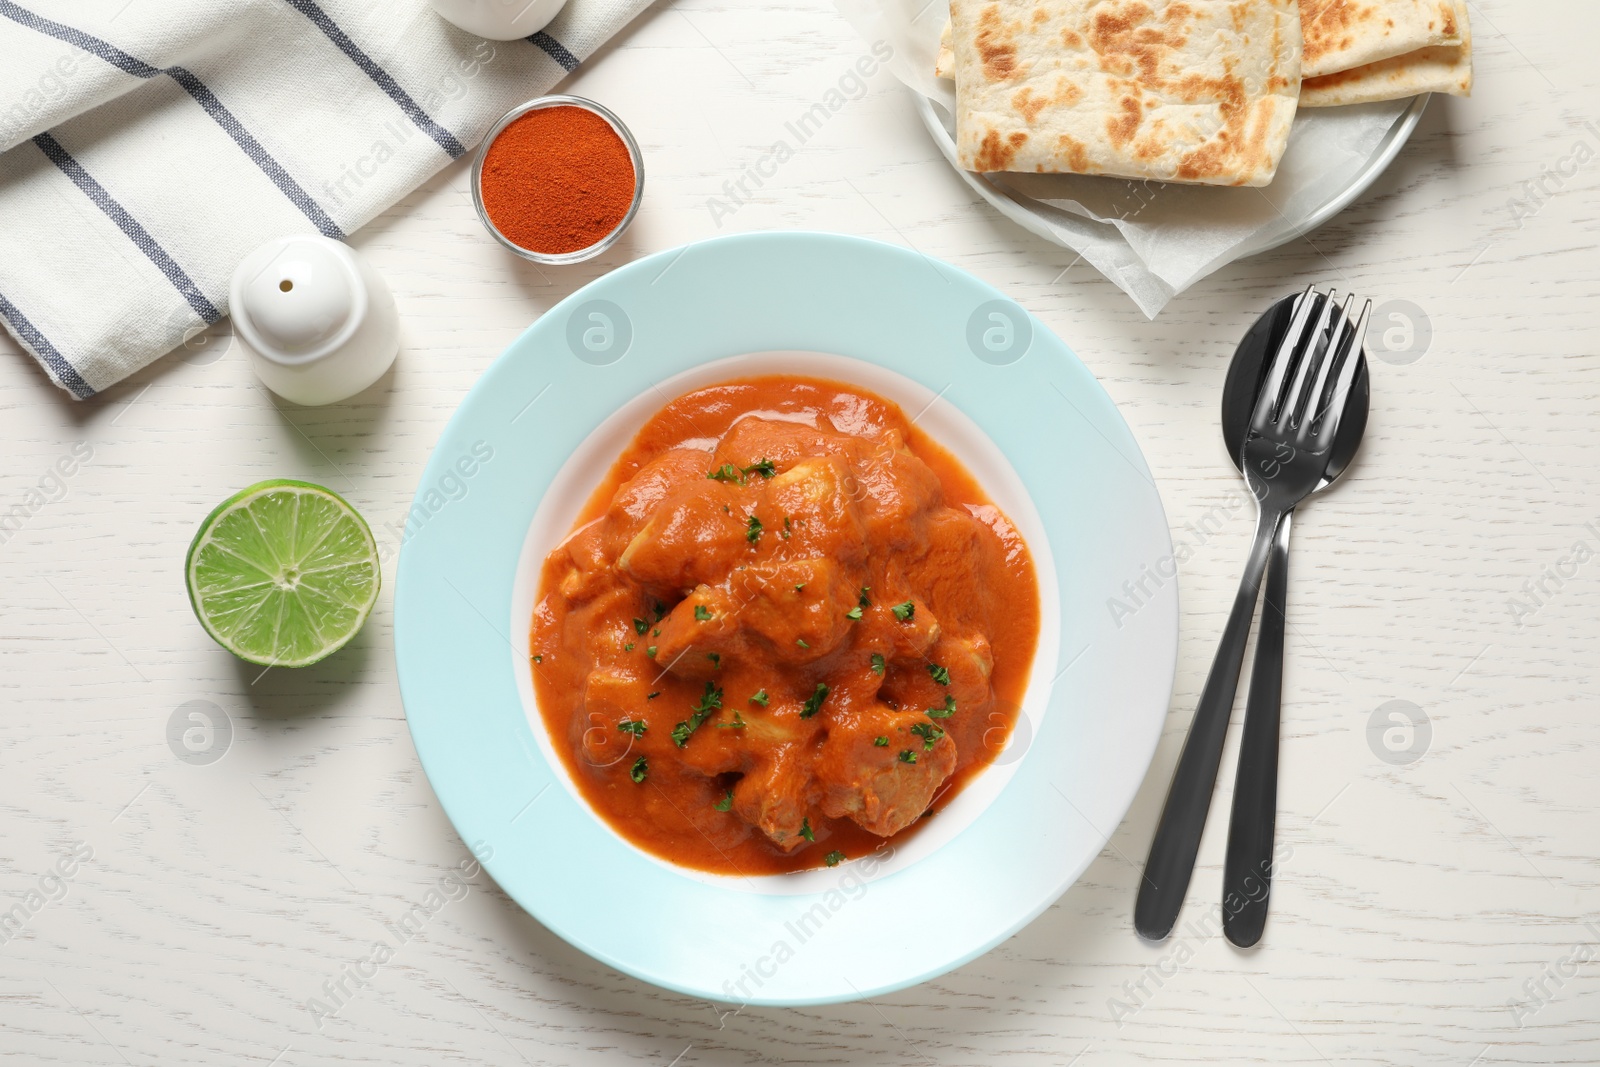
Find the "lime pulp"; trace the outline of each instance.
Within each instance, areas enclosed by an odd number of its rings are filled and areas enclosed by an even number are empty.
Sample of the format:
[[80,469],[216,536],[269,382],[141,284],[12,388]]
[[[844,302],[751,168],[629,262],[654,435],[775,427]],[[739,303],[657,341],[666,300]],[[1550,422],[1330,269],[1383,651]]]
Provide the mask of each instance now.
[[318,662],[350,642],[370,615],[380,588],[380,560],[371,530],[356,510],[334,491],[308,482],[281,479],[259,482],[230,497],[210,513],[190,544],[185,568],[188,593],[197,618],[217,643],[244,660],[266,666],[300,667]]

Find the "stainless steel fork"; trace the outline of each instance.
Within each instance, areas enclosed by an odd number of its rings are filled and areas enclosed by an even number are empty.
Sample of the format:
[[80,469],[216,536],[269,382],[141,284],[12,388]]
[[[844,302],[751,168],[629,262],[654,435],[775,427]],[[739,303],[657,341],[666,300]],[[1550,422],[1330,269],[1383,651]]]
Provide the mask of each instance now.
[[1243,449],[1244,474],[1259,507],[1253,546],[1176,770],[1148,858],[1135,909],[1135,926],[1141,937],[1164,940],[1175,923],[1190,880],[1217,775],[1251,623],[1267,558],[1282,520],[1317,487],[1328,465],[1328,458],[1360,361],[1350,356],[1364,332],[1369,304],[1352,331],[1348,316],[1353,294],[1336,310],[1332,298],[1319,299],[1314,287],[1308,287],[1271,364],[1255,406]]

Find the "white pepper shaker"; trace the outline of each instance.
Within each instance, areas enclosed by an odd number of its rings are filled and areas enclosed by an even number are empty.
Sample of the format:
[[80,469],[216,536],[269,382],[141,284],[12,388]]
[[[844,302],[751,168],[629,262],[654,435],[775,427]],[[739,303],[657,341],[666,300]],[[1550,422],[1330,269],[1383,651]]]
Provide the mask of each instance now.
[[391,292],[379,274],[345,244],[319,235],[293,235],[272,240],[247,256],[235,271],[230,284],[230,308],[236,332],[258,377],[276,394],[295,403],[316,406],[344,400],[374,383],[393,363],[399,348],[398,312]]
[[511,40],[529,36],[541,30],[552,21],[565,5],[566,0],[430,0],[438,15],[469,33],[492,40]]

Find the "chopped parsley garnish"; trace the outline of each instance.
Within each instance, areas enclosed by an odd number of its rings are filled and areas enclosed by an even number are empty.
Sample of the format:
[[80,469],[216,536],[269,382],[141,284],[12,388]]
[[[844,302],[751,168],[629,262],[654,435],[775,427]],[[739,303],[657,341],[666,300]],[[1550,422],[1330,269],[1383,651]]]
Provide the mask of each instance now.
[[661,695],[661,691],[657,691],[648,694],[646,699],[651,700],[655,699]]
[[714,669],[720,669],[720,654],[715,652],[706,652],[706,658],[711,661]]
[[784,516],[783,528],[779,535],[786,540],[792,536],[792,531],[791,518],[787,515]]
[[891,609],[897,620],[904,622],[911,620],[914,615],[915,606],[913,601],[908,600],[899,604],[893,606]]
[[877,747],[887,747],[889,743],[889,738],[886,736],[877,736],[874,741],[874,745]]
[[658,646],[652,645],[647,647],[646,652],[647,656],[654,658],[657,652]]
[[859,607],[864,608],[871,606],[869,595],[871,586],[862,586],[858,596],[858,603]]
[[764,707],[768,706],[769,702],[769,696],[764,688],[759,690],[749,698],[749,702]]
[[733,791],[730,787],[727,791],[724,797],[714,805],[715,810],[722,812],[728,812],[731,808],[733,797]]
[[642,636],[648,628],[649,624],[643,619],[635,617],[632,621],[635,632]]
[[635,647],[635,643],[629,641],[624,647],[624,652],[631,652]]
[[648,773],[648,762],[646,756],[640,756],[635,760],[630,769],[630,777],[634,783],[639,784],[644,782]]
[[881,675],[885,673],[886,665],[886,660],[880,653],[873,653],[871,657],[871,668],[874,673]]
[[900,762],[911,764],[916,764],[918,757],[917,751],[912,750],[902,750],[899,754],[898,758]]
[[947,694],[944,705],[939,708],[928,708],[925,713],[932,719],[948,719],[956,712],[956,704],[954,696]]
[[805,817],[802,822],[802,826],[799,832],[802,837],[811,842],[815,841],[814,833],[809,823],[809,818]]
[[542,654],[534,654],[532,658],[534,663],[542,663]]
[[659,622],[666,614],[666,608],[663,602],[657,601],[652,601],[653,622]]
[[692,714],[688,720],[677,723],[671,733],[674,743],[680,748],[685,747],[688,739],[714,711],[721,708],[723,691],[708,681],[701,699],[692,709]]
[[810,647],[809,643],[802,638],[797,638],[796,644],[802,648],[809,649]]
[[643,721],[623,719],[618,725],[618,729],[623,732],[631,734],[636,737],[643,736],[647,728],[647,724]]
[[924,750],[931,749],[937,741],[944,737],[945,732],[942,728],[929,723],[917,723],[910,728],[912,733],[922,738],[924,743]]
[[652,630],[651,635],[653,637],[659,637],[661,633],[660,628],[656,628]]
[[752,544],[758,543],[763,530],[762,523],[756,515],[752,514],[748,517],[746,536],[748,542]]
[[933,680],[939,684],[945,686],[950,685],[950,676],[948,670],[943,666],[937,664],[929,663],[926,668]]
[[808,698],[803,706],[800,714],[800,718],[809,718],[815,715],[828,695],[830,690],[826,684],[818,682],[812,695]]
[[730,723],[721,723],[717,724],[717,728],[737,729],[743,729],[746,724],[738,710],[734,710],[734,720]]
[[859,621],[862,617],[863,613],[863,609],[859,606],[852,609],[846,613],[846,618],[855,621]]
[[831,867],[835,867],[846,858],[845,854],[841,851],[835,850],[829,852],[824,859],[826,866]]
[[794,591],[799,594],[805,587],[805,583],[799,583],[794,586]]
[[776,472],[775,464],[771,460],[764,458],[758,462],[746,467],[740,468],[730,462],[726,462],[706,475],[708,479],[735,483],[742,486],[746,484],[746,475],[757,472],[764,478],[772,478]]
[[703,604],[697,603],[694,608],[694,618],[698,621],[706,621],[712,618],[711,611]]

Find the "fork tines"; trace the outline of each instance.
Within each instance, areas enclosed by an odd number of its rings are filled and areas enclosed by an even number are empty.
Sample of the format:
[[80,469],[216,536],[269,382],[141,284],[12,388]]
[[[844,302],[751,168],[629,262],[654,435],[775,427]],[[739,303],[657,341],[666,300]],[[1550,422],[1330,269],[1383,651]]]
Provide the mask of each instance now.
[[[1313,431],[1319,442],[1331,445],[1346,407],[1345,403],[1361,365],[1364,337],[1372,306],[1370,299],[1364,301],[1358,318],[1353,327],[1349,327],[1348,310],[1355,297],[1350,293],[1341,311],[1341,331],[1337,336],[1337,344],[1333,355],[1325,361],[1325,370],[1318,383],[1318,390],[1312,395],[1319,398],[1319,407],[1312,419],[1308,419],[1302,433],[1308,440]],[[1325,394],[1324,383],[1331,379],[1335,383]]]
[[1316,452],[1333,440],[1349,391],[1361,362],[1362,344],[1372,302],[1365,301],[1358,320],[1352,328],[1349,312],[1356,295],[1349,293],[1342,305],[1336,306],[1334,290],[1323,296],[1311,285],[1299,297],[1290,324],[1269,365],[1251,421],[1251,432],[1305,448],[1317,445]]

